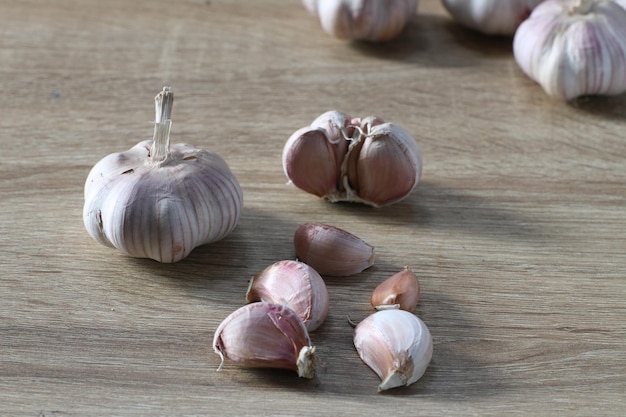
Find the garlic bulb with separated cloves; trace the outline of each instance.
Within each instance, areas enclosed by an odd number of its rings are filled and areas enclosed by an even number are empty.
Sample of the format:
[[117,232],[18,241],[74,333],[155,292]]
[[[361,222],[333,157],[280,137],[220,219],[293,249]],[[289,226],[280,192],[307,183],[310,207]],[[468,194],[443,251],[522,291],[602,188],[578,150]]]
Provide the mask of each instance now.
[[242,189],[226,163],[219,155],[182,143],[170,145],[171,112],[174,95],[168,86],[156,97],[156,117],[153,140],[147,140],[139,143],[126,152],[110,154],[98,162],[91,170],[87,178],[84,189],[85,201],[83,213],[84,223],[89,234],[101,244],[114,247],[131,257],[148,258],[167,263],[179,261],[187,256],[195,247],[220,240],[230,233],[238,223],[243,202]]
[[412,311],[418,303],[420,294],[420,289],[419,282],[415,273],[406,266],[403,270],[386,279],[375,288],[371,295],[370,302],[373,307],[378,310],[392,309],[397,308],[408,311]]
[[380,310],[367,317],[354,328],[354,344],[360,357],[379,377],[382,381],[378,388],[378,392],[397,387],[407,386],[419,380],[425,372],[432,358],[433,347],[431,334],[424,322],[413,314],[403,310]]
[[489,35],[497,35],[512,36],[520,24],[529,16],[532,11],[542,0],[442,0],[443,5],[457,22],[466,27],[483,33]]
[[294,246],[298,259],[313,267],[319,274],[333,276],[348,276],[361,272],[373,265],[375,256],[374,247],[353,234],[337,227],[320,223],[307,223],[298,227],[294,235]]
[[313,331],[323,323],[328,313],[329,307],[329,295],[325,282],[316,270],[302,262],[291,260],[284,260],[275,263],[266,268],[250,280],[246,296],[248,302],[263,301],[278,304],[285,304],[300,316],[308,331]]
[[531,15],[518,29],[514,38],[514,56],[521,69],[531,78],[541,85],[547,94],[567,100],[586,95],[616,95],[626,92],[626,10],[613,0],[546,0],[534,9]]
[[213,343],[213,349],[220,357],[222,361],[219,369],[227,359],[237,366],[247,368],[269,368],[293,370],[302,378],[314,378],[317,357],[304,324],[296,313],[285,305],[262,302],[255,302],[239,308],[224,319],[215,332]]
[[283,168],[288,178],[296,187],[332,202],[346,201],[362,203],[376,207],[388,205],[406,198],[418,184],[422,170],[422,156],[418,145],[413,137],[405,130],[397,125],[385,122],[380,118],[372,116],[362,119],[354,118],[337,111],[329,111],[319,116],[310,126],[300,129],[293,133],[284,146],[282,157]]
[[416,16],[418,0],[303,0],[303,4],[309,12],[318,17],[323,30],[327,33],[341,39],[349,39],[371,41],[377,42],[390,40],[398,36],[409,22]]

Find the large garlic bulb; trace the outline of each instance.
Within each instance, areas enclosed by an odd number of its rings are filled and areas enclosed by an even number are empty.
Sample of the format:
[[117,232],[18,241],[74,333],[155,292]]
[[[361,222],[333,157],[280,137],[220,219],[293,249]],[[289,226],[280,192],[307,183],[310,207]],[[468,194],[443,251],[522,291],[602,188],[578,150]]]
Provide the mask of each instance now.
[[399,35],[409,21],[415,17],[418,4],[418,0],[303,0],[304,6],[313,14],[318,17],[323,30],[329,34],[341,39],[348,39],[372,41],[387,41]]
[[542,0],[442,0],[443,5],[457,22],[466,27],[490,35],[499,35],[512,36],[519,25],[529,16],[531,12]]
[[179,261],[187,256],[195,247],[222,239],[234,229],[239,219],[243,202],[242,189],[226,163],[219,155],[183,143],[170,145],[170,116],[174,93],[167,86],[156,98],[156,116],[154,139],[141,142],[126,152],[110,154],[98,162],[92,169],[87,178],[84,191],[85,197],[83,216],[85,226],[89,234],[101,244],[114,247],[131,257],[148,258],[167,263]]
[[626,92],[626,10],[614,0],[546,0],[538,6],[516,32],[513,45],[515,59],[524,72],[543,87],[547,94],[567,100],[586,95],[616,95]]

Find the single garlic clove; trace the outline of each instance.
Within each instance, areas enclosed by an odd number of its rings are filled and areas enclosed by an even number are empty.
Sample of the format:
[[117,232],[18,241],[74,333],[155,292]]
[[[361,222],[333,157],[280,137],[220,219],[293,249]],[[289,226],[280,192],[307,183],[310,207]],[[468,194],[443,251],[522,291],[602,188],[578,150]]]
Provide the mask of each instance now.
[[352,39],[378,42],[390,40],[398,36],[416,14],[418,4],[418,0],[303,0],[303,3],[309,12],[317,15],[323,30],[329,34],[341,39]]
[[397,387],[410,385],[420,379],[425,372],[432,358],[433,347],[431,335],[425,323],[413,314],[403,310],[383,310],[370,315],[358,324],[354,330],[354,345],[360,357],[379,377],[382,381],[378,388],[378,392]]
[[263,302],[256,302],[241,307],[224,319],[215,332],[213,343],[214,350],[220,357],[222,361],[221,367],[226,359],[237,366],[247,368],[269,368],[293,370],[302,378],[314,378],[317,358],[306,328],[297,314],[287,306]]
[[420,294],[420,288],[417,276],[407,266],[404,269],[388,278],[377,286],[372,293],[370,300],[371,305],[378,310],[397,308],[408,311],[412,311],[418,303]]
[[358,237],[342,229],[333,226],[320,223],[307,223],[299,226],[294,235],[294,244],[297,258],[314,268],[320,275],[339,276],[349,276],[360,272],[373,265],[375,256],[375,248]]
[[542,0],[443,0],[442,3],[451,16],[460,24],[466,27],[488,35],[496,35],[513,36],[519,25],[529,16],[532,11]]
[[405,198],[412,192],[419,182],[422,171],[422,159],[419,147],[415,141],[408,132],[399,126],[390,123],[376,124],[367,133],[358,153],[358,158],[355,165],[356,177],[349,180],[350,184],[357,184],[356,189],[359,198],[371,205],[378,207],[395,203]]
[[[338,179],[341,160],[337,160],[337,146],[331,143],[323,130],[310,127],[306,127],[298,130],[289,138],[282,156],[285,174],[295,186],[305,191],[321,197],[338,193]],[[328,161],[320,165],[319,160]]]
[[284,260],[275,263],[266,268],[260,273],[251,279],[246,296],[248,302],[262,301],[272,303],[286,305],[299,315],[309,332],[315,330],[324,322],[329,310],[329,296],[326,285],[320,274],[310,266],[302,262],[291,260]]
[[515,35],[513,45],[515,60],[527,75],[541,85],[547,94],[567,100],[586,95],[616,95],[626,92],[626,10],[613,0],[546,0],[534,9],[530,17],[520,25]]
[[111,246],[132,257],[149,258],[165,263],[176,262],[186,257],[195,247],[220,240],[229,234],[236,226],[240,217],[243,201],[242,189],[226,163],[219,155],[182,143],[170,145],[170,115],[173,102],[173,93],[168,86],[155,98],[156,108],[156,119],[153,140],[140,142],[128,151],[107,155],[91,169],[84,187],[85,202],[83,212],[84,224],[90,236],[103,245]]

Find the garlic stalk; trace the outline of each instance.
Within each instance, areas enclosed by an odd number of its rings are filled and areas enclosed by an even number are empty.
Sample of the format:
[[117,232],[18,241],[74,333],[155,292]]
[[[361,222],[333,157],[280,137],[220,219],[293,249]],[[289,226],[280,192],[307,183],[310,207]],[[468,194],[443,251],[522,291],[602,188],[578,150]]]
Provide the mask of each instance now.
[[84,224],[90,236],[103,245],[111,246],[132,257],[149,258],[166,263],[179,261],[187,256],[195,247],[222,239],[234,229],[239,220],[243,202],[242,189],[224,160],[217,154],[180,143],[170,145],[171,114],[173,102],[173,92],[168,86],[154,98],[156,116],[153,140],[142,141],[128,151],[107,155],[92,168],[86,180],[84,191],[85,201],[83,212]]
[[378,42],[390,40],[398,36],[409,22],[413,19],[417,11],[418,1],[414,0],[303,0],[303,4],[308,11],[319,18],[320,24],[325,32],[340,39],[347,39],[362,40]]
[[442,0],[443,5],[456,21],[460,24],[466,27],[483,33],[489,35],[495,35],[512,36],[520,24],[529,16],[532,11],[542,0]]
[[313,331],[323,323],[328,313],[329,307],[329,297],[327,288],[324,281],[317,271],[310,266],[302,262],[291,260],[283,260],[270,265],[250,280],[246,296],[248,302],[262,301],[272,303],[286,305],[300,316],[308,331]]
[[294,247],[299,260],[309,265],[322,275],[337,276],[348,276],[361,272],[373,265],[375,257],[375,251],[374,247],[353,234],[337,227],[320,223],[307,223],[298,227],[294,235]]
[[302,378],[314,378],[317,357],[304,324],[296,313],[287,306],[263,302],[255,302],[244,306],[236,310],[223,320],[216,330],[213,341],[214,350],[222,360],[219,370],[227,359],[237,366],[247,368],[269,368],[293,370]]
[[355,202],[377,207],[393,204],[407,197],[418,184],[422,170],[422,157],[418,144],[406,130],[397,125],[385,122],[379,117],[354,118],[337,111],[329,111],[319,116],[308,127],[302,128],[293,133],[284,146],[282,157],[283,168],[287,177],[296,187],[332,202]]
[[433,349],[432,338],[425,323],[413,314],[403,310],[383,310],[372,314],[359,323],[354,330],[354,345],[360,357],[379,377],[382,381],[378,388],[379,392],[393,388],[410,385],[422,377],[431,361]]
[[616,95],[626,92],[626,10],[613,0],[546,0],[538,6],[516,32],[513,43],[515,60],[527,75],[541,85],[547,94],[567,100],[586,95]]

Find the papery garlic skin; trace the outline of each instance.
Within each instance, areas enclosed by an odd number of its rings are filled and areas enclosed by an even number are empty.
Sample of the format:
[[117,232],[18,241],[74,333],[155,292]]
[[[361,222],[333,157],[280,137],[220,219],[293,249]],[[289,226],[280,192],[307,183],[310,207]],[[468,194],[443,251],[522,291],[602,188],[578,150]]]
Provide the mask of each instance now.
[[329,294],[324,280],[315,269],[305,263],[293,260],[283,260],[270,265],[250,280],[246,296],[248,302],[262,301],[272,303],[286,305],[299,315],[309,332],[318,328],[324,321],[327,316],[329,308]]
[[433,348],[432,338],[429,330],[423,321],[413,314],[403,310],[383,310],[372,314],[359,323],[354,330],[354,345],[360,357],[379,377],[382,381],[378,388],[379,392],[393,388],[411,385],[423,376],[432,358]]
[[492,35],[513,36],[516,30],[523,21],[529,16],[532,10],[544,0],[442,0],[443,5],[456,21],[460,24],[466,27],[488,35]]
[[371,295],[370,300],[371,305],[377,310],[392,309],[396,308],[408,311],[412,311],[419,302],[420,292],[420,288],[419,281],[415,273],[406,266],[403,270],[393,275],[382,282],[374,289]]
[[526,21],[520,26],[515,35],[513,44],[515,60],[527,75],[541,85],[547,94],[567,100],[586,95],[616,95],[626,92],[626,10],[613,0],[546,0],[537,7]]
[[303,0],[303,4],[308,11],[318,17],[323,30],[327,33],[340,39],[349,39],[379,42],[390,40],[398,36],[409,22],[414,18],[417,11],[418,0]]
[[243,202],[242,189],[226,163],[219,155],[181,143],[170,146],[169,139],[171,102],[164,113],[160,105],[165,106],[162,99],[172,100],[171,91],[167,87],[157,98],[157,117],[154,140],[142,141],[128,151],[107,155],[93,167],[88,175],[84,190],[85,202],[83,212],[84,224],[90,236],[103,245],[111,246],[132,257],[149,258],[166,263],[176,262],[186,257],[195,247],[222,239],[234,229],[239,220]]
[[337,276],[349,276],[363,271],[373,265],[375,257],[375,251],[374,247],[355,235],[337,227],[320,223],[307,223],[298,227],[294,235],[294,246],[298,259],[314,268],[320,275]]
[[218,327],[214,335],[213,344],[213,349],[220,357],[222,361],[220,368],[227,359],[237,366],[247,368],[268,368],[292,370],[298,373],[298,376],[309,379],[314,377],[317,357],[305,326],[297,314],[285,305],[262,302],[255,302],[239,308],[224,319]]
[[420,149],[414,138],[404,129],[397,125],[385,122],[380,117],[354,118],[339,111],[329,111],[316,118],[310,126],[298,130],[291,135],[283,148],[282,161],[285,174],[296,187],[331,202],[350,202],[361,203],[375,207],[386,206],[403,200],[417,187],[422,173],[422,157]]

